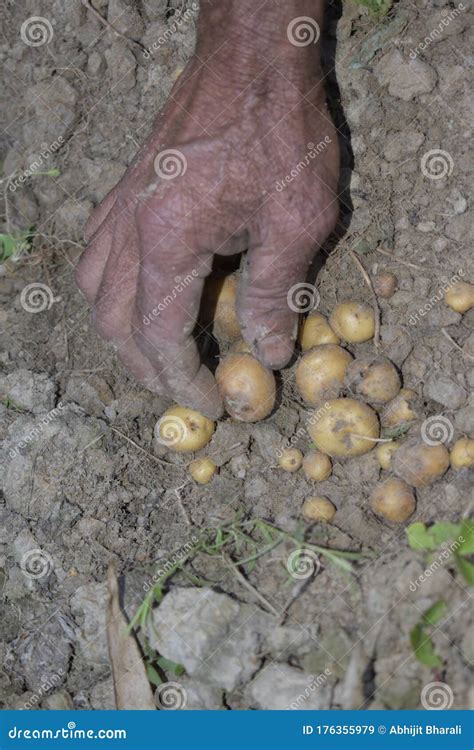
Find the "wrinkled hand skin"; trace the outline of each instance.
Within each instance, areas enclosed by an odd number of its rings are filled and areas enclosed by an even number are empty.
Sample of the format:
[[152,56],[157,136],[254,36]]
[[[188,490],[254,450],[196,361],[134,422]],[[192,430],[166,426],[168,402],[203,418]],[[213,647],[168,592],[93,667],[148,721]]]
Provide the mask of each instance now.
[[[205,277],[210,274],[213,254],[230,255],[248,249],[238,295],[238,313],[244,337],[257,357],[270,368],[282,368],[293,354],[298,315],[288,307],[287,294],[292,285],[303,282],[312,257],[334,227],[338,212],[336,191],[339,161],[336,135],[326,106],[317,44],[296,48],[287,39],[287,24],[293,17],[307,14],[321,22],[321,1],[291,0],[273,3],[270,11],[246,9],[247,0],[223,0],[218,8],[200,11],[196,54],[174,86],[164,111],[156,120],[150,137],[125,174],[92,215],[86,229],[87,246],[76,271],[77,284],[93,308],[93,323],[100,335],[113,343],[122,362],[143,385],[216,419],[223,410],[212,373],[201,363],[193,334]],[[175,149],[181,166],[173,179],[161,179],[154,166],[156,157],[166,149]],[[286,184],[285,179],[306,157],[309,143],[317,144],[326,140],[326,146]],[[193,279],[173,294],[178,277]],[[159,315],[151,313],[162,302]],[[244,13],[248,25],[240,24]]]

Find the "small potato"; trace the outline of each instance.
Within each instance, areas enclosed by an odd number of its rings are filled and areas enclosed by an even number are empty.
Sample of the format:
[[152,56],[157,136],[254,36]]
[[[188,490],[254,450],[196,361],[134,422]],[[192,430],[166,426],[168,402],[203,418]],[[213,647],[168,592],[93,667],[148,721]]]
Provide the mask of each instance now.
[[194,460],[189,466],[189,471],[194,481],[200,484],[208,484],[210,481],[217,472],[217,467],[214,461],[208,457],[204,457]]
[[375,330],[375,320],[373,308],[364,303],[352,302],[339,303],[330,315],[329,322],[332,329],[341,340],[353,343],[358,343],[367,341],[373,338]]
[[374,290],[378,297],[385,298],[389,298],[393,295],[397,288],[398,283],[398,279],[393,273],[384,271],[386,272],[380,272],[375,275],[373,279],[373,284]]
[[348,366],[345,378],[346,386],[354,395],[375,406],[386,403],[396,397],[401,387],[401,380],[395,367],[387,358],[374,356],[357,358]]
[[323,344],[339,344],[340,340],[331,328],[325,316],[319,313],[312,313],[306,317],[302,324],[299,336],[299,343],[303,353],[314,347]]
[[449,466],[450,458],[446,447],[442,444],[432,446],[416,440],[412,440],[404,443],[394,454],[392,460],[392,465],[394,473],[414,487],[423,487],[431,485],[445,473]]
[[474,305],[474,285],[468,283],[463,281],[460,281],[453,284],[446,292],[444,298],[446,304],[453,310],[462,314],[471,309]]
[[451,466],[455,469],[470,468],[474,467],[474,439],[462,438],[456,441],[451,451],[450,458]]
[[324,344],[315,347],[304,354],[298,363],[295,376],[297,389],[307,404],[315,406],[324,399],[337,397],[342,388],[347,368],[352,359],[352,355],[343,348],[333,344]]
[[373,449],[379,436],[379,425],[377,415],[368,405],[349,398],[342,398],[329,401],[310,417],[308,424],[308,431],[318,449],[331,457],[348,457],[362,455]]
[[314,497],[310,497],[305,500],[302,507],[302,513],[305,518],[310,521],[320,521],[331,522],[336,512],[336,508],[330,500],[322,496],[316,496]]
[[246,422],[256,422],[268,416],[272,411],[275,403],[276,393],[275,379],[271,370],[263,366],[253,355],[246,353],[230,353],[219,363],[215,374],[217,385],[227,411],[233,418]]
[[372,493],[370,502],[373,509],[377,514],[392,522],[400,523],[406,521],[414,512],[416,505],[416,500],[412,489],[403,480],[395,478],[390,478],[377,485]]
[[401,443],[398,441],[390,441],[392,442],[380,443],[378,444],[375,453],[381,468],[385,470],[389,470],[390,469],[393,453],[400,447]]
[[158,421],[155,427],[155,435],[159,443],[164,445],[176,452],[193,452],[201,449],[209,442],[214,432],[215,426],[214,422],[196,411],[185,407],[177,406],[168,409]]
[[418,415],[416,408],[418,400],[418,395],[410,389],[403,388],[398,395],[386,405],[381,414],[381,422],[384,427],[396,427],[403,426],[417,419]]
[[233,341],[241,336],[241,331],[236,312],[236,302],[238,282],[238,278],[236,274],[225,276],[218,275],[210,277],[206,280],[202,297],[201,318],[204,324],[213,324],[213,332],[217,339],[225,341]]
[[332,463],[328,456],[317,450],[312,450],[305,455],[302,464],[304,473],[307,478],[316,481],[324,481],[332,474]]
[[303,461],[303,454],[299,449],[295,448],[285,448],[282,452],[278,459],[279,466],[284,470],[288,472],[294,472],[298,470],[301,466]]

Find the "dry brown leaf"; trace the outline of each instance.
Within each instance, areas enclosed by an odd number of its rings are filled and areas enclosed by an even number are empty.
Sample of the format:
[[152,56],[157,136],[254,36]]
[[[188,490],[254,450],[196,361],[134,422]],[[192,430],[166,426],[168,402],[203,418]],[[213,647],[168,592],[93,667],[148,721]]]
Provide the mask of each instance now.
[[120,608],[119,602],[117,577],[114,563],[110,563],[107,577],[108,591],[107,614],[107,635],[109,655],[111,664],[116,704],[117,710],[156,710],[153,694],[146,672],[142,657],[137,644],[132,634],[129,634],[127,629],[128,623]]

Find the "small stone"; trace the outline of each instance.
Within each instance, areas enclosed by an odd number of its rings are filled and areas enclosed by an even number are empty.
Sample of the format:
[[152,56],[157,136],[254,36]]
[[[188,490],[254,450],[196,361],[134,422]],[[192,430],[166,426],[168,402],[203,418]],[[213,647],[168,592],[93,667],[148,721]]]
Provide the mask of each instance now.
[[390,95],[401,99],[405,101],[409,101],[423,94],[428,93],[434,88],[437,78],[435,71],[425,62],[419,59],[405,59],[399,51],[395,49],[384,55],[374,68],[374,72],[379,82],[383,85],[388,85],[388,91]]
[[95,77],[104,71],[105,67],[105,63],[104,59],[100,53],[96,52],[92,52],[88,59],[87,67],[87,71],[91,76]]
[[64,690],[59,691],[55,692],[48,696],[42,701],[41,708],[44,710],[73,710],[73,705],[72,700],[69,694]]
[[199,680],[194,680],[186,676],[180,676],[178,679],[180,686],[185,690],[186,700],[183,710],[224,710],[223,701],[223,690],[206,684]]
[[329,708],[332,689],[328,674],[316,675],[308,674],[287,664],[273,663],[261,671],[252,682],[247,691],[252,705],[263,710],[323,710]]
[[72,373],[68,381],[64,396],[66,402],[70,400],[80,405],[86,413],[99,417],[104,415],[104,407],[111,404],[113,400],[113,394],[107,383],[100,376],[90,375],[84,377],[77,373]]
[[391,360],[396,366],[401,366],[412,350],[413,348],[413,343],[407,330],[404,326],[396,325],[381,325],[380,332],[383,354]]
[[109,49],[106,50],[105,55],[109,74],[115,94],[120,93],[126,93],[135,87],[136,81],[136,59],[123,40],[116,40]]
[[140,40],[144,32],[144,25],[140,14],[135,3],[125,0],[109,0],[107,19],[112,26],[122,34],[135,40]]
[[424,384],[423,393],[425,397],[434,401],[450,409],[457,409],[465,403],[467,395],[463,387],[443,373],[434,372]]
[[454,418],[456,430],[470,437],[474,438],[474,403],[468,405],[457,411]]
[[110,677],[96,684],[90,692],[90,704],[92,709],[97,710],[116,710],[117,706],[116,705],[113,679],[110,675]]
[[189,675],[206,683],[231,691],[250,679],[258,667],[259,636],[263,614],[259,609],[250,605],[242,605],[225,594],[219,594],[208,588],[174,588],[164,598],[160,605],[153,613],[154,623],[150,628],[148,635],[152,648],[167,658],[182,664]]
[[77,637],[80,650],[86,662],[93,665],[104,665],[109,663],[108,649],[106,631],[106,617],[107,587],[106,583],[92,583],[79,587],[70,600],[71,608],[79,623],[77,630]]

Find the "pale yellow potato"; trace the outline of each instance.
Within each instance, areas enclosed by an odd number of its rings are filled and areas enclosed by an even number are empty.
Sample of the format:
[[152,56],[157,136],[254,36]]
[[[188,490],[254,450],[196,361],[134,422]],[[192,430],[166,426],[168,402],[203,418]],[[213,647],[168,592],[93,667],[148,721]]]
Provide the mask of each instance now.
[[361,455],[367,453],[376,446],[379,435],[379,424],[377,415],[368,405],[350,398],[342,398],[327,401],[308,421],[308,431],[318,450],[332,457],[348,457]]
[[312,450],[304,456],[302,464],[304,474],[309,479],[316,481],[324,481],[332,474],[332,463],[329,457],[320,451],[316,450]]
[[416,507],[416,499],[413,491],[406,482],[398,478],[390,478],[376,485],[372,493],[370,501],[373,510],[387,520],[392,522],[401,523],[407,520],[413,513]]
[[455,311],[462,314],[471,309],[474,305],[474,285],[468,283],[463,281],[460,281],[453,284],[446,292],[444,298],[446,304]]
[[236,274],[225,276],[211,276],[206,281],[202,295],[201,314],[202,321],[206,324],[213,324],[213,332],[217,339],[224,341],[233,341],[241,337],[241,329],[237,318],[236,305],[238,278]]
[[314,347],[323,344],[339,344],[340,340],[331,328],[325,316],[319,313],[312,313],[306,317],[301,326],[299,337],[299,343],[303,353]]
[[278,458],[278,462],[280,467],[284,470],[288,472],[294,472],[298,470],[301,466],[303,461],[303,454],[298,448],[290,447],[283,450]]
[[235,419],[246,422],[256,422],[268,416],[272,411],[275,403],[276,393],[275,379],[271,370],[265,367],[252,355],[248,353],[229,353],[218,365],[215,375],[218,388],[227,412]]
[[352,355],[343,348],[333,344],[325,344],[315,347],[304,354],[298,362],[295,375],[296,386],[303,399],[310,405],[315,406],[325,399],[337,397],[342,389],[347,368],[352,360]]
[[213,477],[217,472],[217,466],[211,458],[207,457],[203,457],[195,460],[189,465],[189,471],[194,481],[200,484],[206,484],[210,482]]
[[367,341],[373,338],[375,330],[375,321],[374,312],[371,306],[364,303],[354,302],[345,302],[337,305],[329,317],[329,323],[332,329],[341,340],[353,343],[358,343]]
[[387,358],[378,356],[356,358],[347,368],[345,379],[346,385],[355,396],[375,406],[386,403],[397,396],[401,388],[401,381],[395,366]]
[[401,443],[398,441],[392,441],[385,443],[379,443],[375,451],[380,467],[385,470],[389,470],[390,469],[393,453],[400,447]]
[[474,467],[474,440],[466,437],[456,441],[451,451],[450,458],[451,466],[455,469],[470,468]]
[[214,422],[198,412],[186,407],[176,406],[167,410],[158,421],[155,427],[155,434],[158,441],[174,452],[193,452],[201,449],[209,442],[214,432],[215,426]]
[[414,487],[422,487],[431,485],[445,473],[449,466],[450,460],[449,452],[443,444],[429,445],[421,441],[412,440],[402,444],[394,454],[392,460],[392,467],[395,474]]
[[413,390],[403,388],[398,395],[385,406],[381,414],[381,422],[384,427],[398,427],[409,423],[417,419],[418,415],[416,408],[416,403],[418,400],[418,395]]
[[329,522],[333,519],[337,509],[333,503],[328,498],[321,496],[317,496],[313,497],[310,497],[305,500],[302,507],[302,513],[305,518],[310,521],[322,521]]

